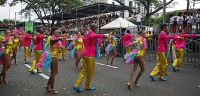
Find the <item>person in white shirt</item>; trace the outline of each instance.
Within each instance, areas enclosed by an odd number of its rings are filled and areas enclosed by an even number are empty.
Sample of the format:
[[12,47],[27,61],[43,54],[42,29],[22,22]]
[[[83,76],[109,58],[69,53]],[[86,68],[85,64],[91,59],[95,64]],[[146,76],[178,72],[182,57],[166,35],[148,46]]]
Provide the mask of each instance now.
[[200,25],[200,9],[198,9],[196,16],[195,20],[196,18],[196,33],[199,33],[200,27],[199,29]]
[[137,27],[138,27],[138,31],[140,31],[140,27],[142,24],[141,23],[142,19],[141,21],[142,17],[139,12],[137,15],[135,15]]
[[192,32],[192,27],[193,15],[191,12],[189,12],[187,18],[187,26],[188,30],[187,28],[189,34],[190,33]]
[[182,29],[183,21],[183,16],[182,12],[179,12],[177,18],[177,24],[178,30]]

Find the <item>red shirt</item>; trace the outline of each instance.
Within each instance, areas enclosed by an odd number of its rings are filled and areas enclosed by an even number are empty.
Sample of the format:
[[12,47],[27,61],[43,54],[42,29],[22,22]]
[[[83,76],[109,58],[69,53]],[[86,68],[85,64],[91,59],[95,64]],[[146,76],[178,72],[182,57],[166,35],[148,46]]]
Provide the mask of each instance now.
[[42,50],[42,44],[44,37],[44,35],[42,34],[37,34],[36,37],[36,43],[34,49],[35,50]]

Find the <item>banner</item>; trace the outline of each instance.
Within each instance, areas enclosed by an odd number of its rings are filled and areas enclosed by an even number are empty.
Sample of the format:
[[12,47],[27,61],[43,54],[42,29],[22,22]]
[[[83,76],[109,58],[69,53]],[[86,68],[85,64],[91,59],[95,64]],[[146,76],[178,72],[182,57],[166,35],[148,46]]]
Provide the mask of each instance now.
[[0,31],[0,35],[3,36],[5,35],[5,31]]
[[25,32],[31,31],[32,33],[33,31],[33,22],[25,22]]

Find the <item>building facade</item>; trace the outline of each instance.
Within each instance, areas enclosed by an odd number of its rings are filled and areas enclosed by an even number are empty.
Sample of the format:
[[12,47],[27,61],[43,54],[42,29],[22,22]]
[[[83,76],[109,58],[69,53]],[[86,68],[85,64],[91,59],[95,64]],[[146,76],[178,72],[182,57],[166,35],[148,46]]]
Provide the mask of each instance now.
[[[138,13],[142,14],[146,14],[146,11],[143,5],[137,1],[133,0],[119,0],[127,6],[133,7],[136,9],[133,9],[134,14],[130,14],[127,10],[125,10],[117,13],[120,14],[121,17],[127,18],[131,17],[136,14]],[[81,3],[82,1],[84,5],[88,5],[100,2],[103,3],[112,3],[114,5],[119,5],[119,3],[114,0],[113,0],[110,2],[107,1],[109,0],[81,0]]]

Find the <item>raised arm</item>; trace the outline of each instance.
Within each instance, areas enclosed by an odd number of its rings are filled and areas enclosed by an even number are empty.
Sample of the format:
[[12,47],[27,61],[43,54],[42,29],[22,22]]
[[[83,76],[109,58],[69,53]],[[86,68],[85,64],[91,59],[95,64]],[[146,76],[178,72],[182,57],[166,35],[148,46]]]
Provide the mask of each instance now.
[[53,45],[57,42],[63,38],[59,37],[55,39],[51,38],[50,41],[50,45]]
[[179,36],[186,38],[195,37],[200,36],[199,34],[179,34]]

